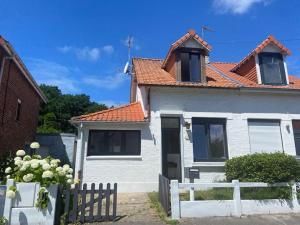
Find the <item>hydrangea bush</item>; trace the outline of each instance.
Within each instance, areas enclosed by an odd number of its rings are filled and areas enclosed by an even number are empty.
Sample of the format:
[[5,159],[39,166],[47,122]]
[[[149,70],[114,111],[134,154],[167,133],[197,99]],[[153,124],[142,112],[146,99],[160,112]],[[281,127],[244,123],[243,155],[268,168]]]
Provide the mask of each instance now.
[[[75,184],[73,177],[73,169],[67,164],[60,166],[60,159],[55,159],[51,157],[42,158],[41,156],[37,154],[31,156],[26,154],[24,150],[18,150],[14,159],[14,167],[7,167],[5,170],[7,180],[8,179],[13,179],[17,182],[23,182],[27,183],[32,182],[39,182],[41,186],[40,192],[45,193],[41,196],[47,196],[43,198],[39,197],[36,206],[40,208],[46,208],[47,206],[48,200],[46,189],[49,185],[54,184],[60,184],[64,186],[71,185]],[[10,187],[7,193],[7,197],[14,198],[17,190]],[[33,147],[39,147],[39,143],[35,142]]]

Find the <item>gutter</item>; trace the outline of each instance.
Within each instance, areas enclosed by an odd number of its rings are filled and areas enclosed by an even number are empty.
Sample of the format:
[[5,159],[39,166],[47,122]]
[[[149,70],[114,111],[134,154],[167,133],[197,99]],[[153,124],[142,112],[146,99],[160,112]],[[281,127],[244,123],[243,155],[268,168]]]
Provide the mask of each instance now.
[[122,124],[146,124],[150,122],[146,120],[144,121],[127,121],[129,122],[123,121],[84,121],[80,120],[76,121],[72,120],[69,120],[69,123],[73,124],[74,126],[78,128],[78,124],[90,124],[95,123],[95,124],[100,123],[111,124],[109,123],[115,124],[119,124],[117,123]]

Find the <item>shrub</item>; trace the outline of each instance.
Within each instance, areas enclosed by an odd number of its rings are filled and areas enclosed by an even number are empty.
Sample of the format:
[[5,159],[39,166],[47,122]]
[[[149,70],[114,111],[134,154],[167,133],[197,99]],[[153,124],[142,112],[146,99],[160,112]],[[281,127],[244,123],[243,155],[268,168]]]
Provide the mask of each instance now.
[[13,167],[14,165],[14,159],[13,161],[14,157],[10,154],[12,153],[6,153],[0,156],[0,182],[5,180],[6,177],[5,170],[7,167]]
[[[31,156],[26,154],[24,150],[18,150],[14,159],[14,166],[12,167],[9,166],[5,168],[6,179],[13,179],[17,182],[39,182],[41,186],[38,194],[38,198],[36,203],[36,207],[41,209],[46,208],[49,200],[48,195],[48,191],[45,189],[52,184],[59,184],[64,187],[69,186],[74,184],[73,173],[73,169],[67,164],[60,166],[60,160],[49,157],[43,158],[39,155],[36,154]],[[7,197],[12,198],[16,197],[16,188],[12,185],[7,193]],[[30,145],[32,149],[33,148],[38,149],[40,145],[36,142],[34,142]]]
[[226,162],[225,167],[226,179],[229,181],[236,179],[241,181],[256,182],[277,183],[275,182],[288,182],[292,180],[295,180],[299,181],[300,175],[300,165],[294,157],[282,153],[276,152],[278,153],[259,153],[233,158]]

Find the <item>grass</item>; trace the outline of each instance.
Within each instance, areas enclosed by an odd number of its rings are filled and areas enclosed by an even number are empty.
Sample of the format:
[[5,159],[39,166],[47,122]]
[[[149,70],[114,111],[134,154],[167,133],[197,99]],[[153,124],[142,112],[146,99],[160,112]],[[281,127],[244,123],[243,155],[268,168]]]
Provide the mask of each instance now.
[[164,209],[160,203],[159,201],[159,197],[157,192],[150,192],[152,193],[148,193],[148,197],[150,201],[150,207],[155,209],[158,214],[158,215],[162,221],[163,221],[167,224],[173,225],[177,225],[178,224],[178,220],[173,220],[168,217]]
[[[241,188],[241,199],[244,200],[253,200],[274,199],[291,199],[291,188],[289,187],[269,187],[267,188]],[[214,189],[195,191],[195,200],[232,200],[233,198],[233,188],[214,188]],[[189,200],[189,192],[185,192],[180,194],[180,200],[185,201],[185,200]]]

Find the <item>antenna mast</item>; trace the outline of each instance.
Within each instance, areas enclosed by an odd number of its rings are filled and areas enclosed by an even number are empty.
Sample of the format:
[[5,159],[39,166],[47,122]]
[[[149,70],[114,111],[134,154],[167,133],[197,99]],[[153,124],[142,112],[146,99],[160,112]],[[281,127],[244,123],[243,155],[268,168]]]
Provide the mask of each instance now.
[[126,74],[130,74],[131,70],[131,64],[130,66],[131,56],[131,48],[133,45],[133,40],[134,40],[132,36],[128,36],[127,41],[126,39],[126,44],[128,48],[128,60],[124,68],[124,73]]
[[203,40],[204,38],[205,31],[214,32],[214,30],[206,26],[201,26],[201,35]]

